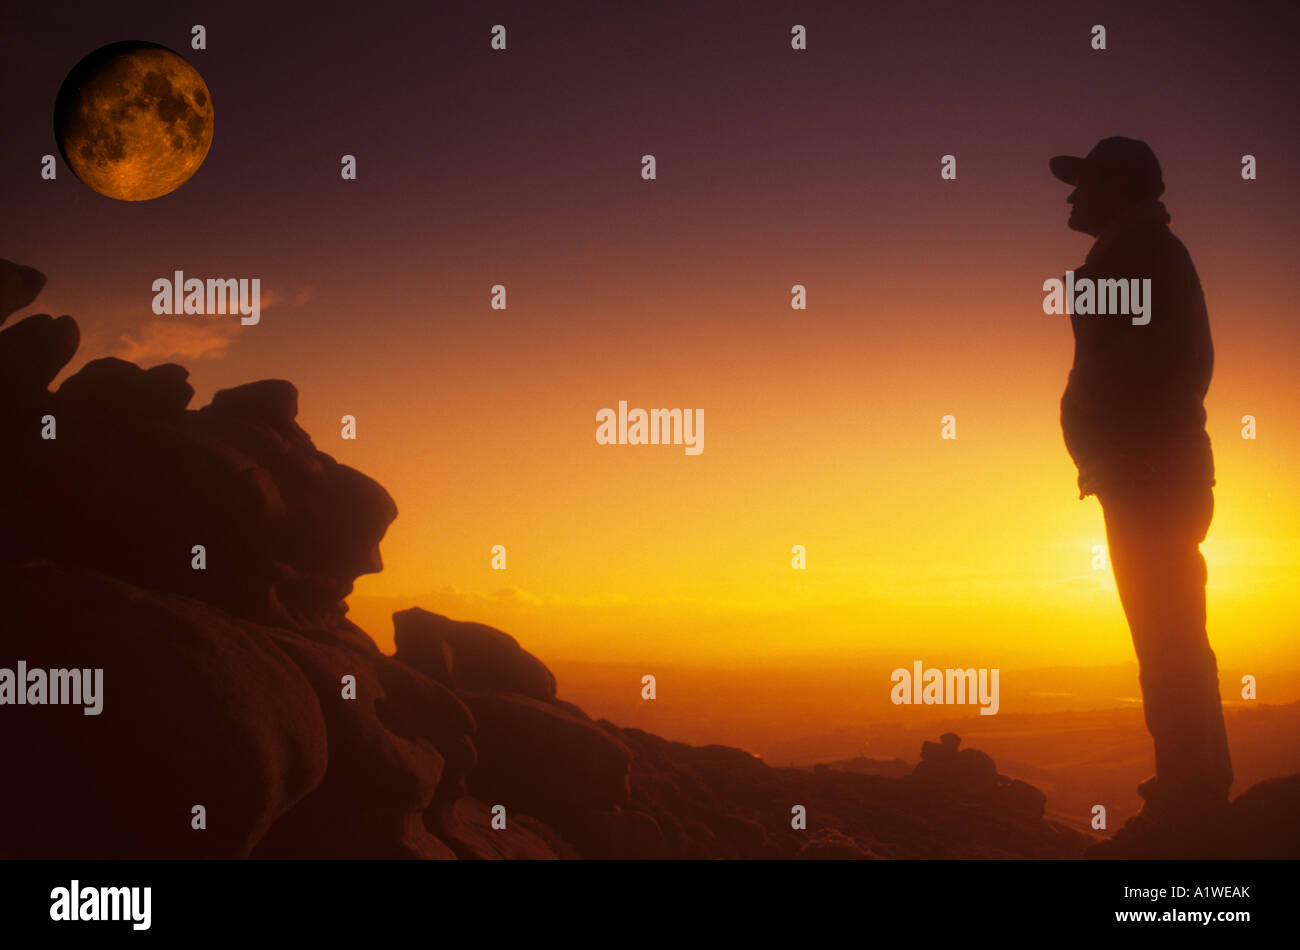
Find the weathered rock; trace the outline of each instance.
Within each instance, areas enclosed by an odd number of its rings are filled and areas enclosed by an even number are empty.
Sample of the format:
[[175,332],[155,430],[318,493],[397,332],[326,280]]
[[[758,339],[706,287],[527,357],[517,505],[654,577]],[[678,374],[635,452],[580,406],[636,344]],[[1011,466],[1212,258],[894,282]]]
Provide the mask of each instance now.
[[506,828],[492,828],[493,817],[489,805],[477,799],[465,796],[448,805],[442,821],[434,828],[440,839],[446,841],[461,859],[499,859],[554,860],[560,857],[544,836],[554,837],[554,832],[527,816],[506,813]]
[[584,858],[601,860],[616,859],[649,860],[669,858],[671,853],[658,821],[646,812],[630,808],[615,808],[584,814],[580,819],[572,818],[564,832]]
[[[454,851],[428,831],[423,817],[441,790],[451,798],[461,793],[464,773],[473,764],[472,719],[457,699],[445,689],[376,651],[360,651],[339,639],[311,640],[296,632],[285,631],[276,643],[300,666],[318,694],[329,734],[330,752],[327,772],[320,785],[272,828],[255,849],[254,857],[387,858],[453,858]],[[355,699],[343,696],[345,676],[355,677]]]
[[[21,659],[31,668],[102,668],[102,712],[86,717],[81,706],[6,706],[0,718],[0,745],[9,764],[21,763],[22,780],[4,782],[0,854],[9,858],[157,858],[246,857],[269,827],[323,781],[329,747],[321,704],[304,674],[278,646],[272,632],[186,598],[142,590],[93,572],[36,563],[0,572],[0,600],[5,606],[3,637],[6,667]],[[192,807],[206,808],[206,831],[191,828]]]
[[[59,438],[49,442],[34,441],[22,464],[30,466],[24,503],[42,514],[34,523],[18,512],[31,553],[96,569],[143,587],[185,594],[261,624],[290,625],[293,619],[283,610],[276,610],[276,568],[286,505],[271,477],[231,447],[188,426],[192,414],[179,411],[170,417],[138,412],[103,413],[99,401],[78,397],[56,402]],[[196,544],[205,548],[203,569],[195,569]],[[145,373],[133,377],[144,385]],[[80,390],[84,397],[95,387]]]
[[475,742],[479,754],[478,763],[469,776],[469,789],[478,798],[531,814],[565,831],[564,818],[578,811],[598,811],[628,802],[628,778],[631,755],[627,747],[590,722],[582,720],[543,701],[518,694],[461,690],[459,694],[471,711],[479,728]]
[[302,431],[295,422],[298,411],[298,391],[293,384],[285,380],[267,379],[218,391],[205,411],[212,415],[246,423],[263,423],[276,431],[288,434]]
[[951,760],[957,755],[961,740],[957,734],[949,732],[940,736],[940,742],[936,743],[928,741],[923,741],[921,749],[921,756],[922,760],[938,761]]
[[211,403],[192,416],[197,429],[230,444],[267,471],[285,505],[283,521],[266,546],[268,560],[275,564],[270,594],[273,607],[299,625],[323,626],[343,620],[342,600],[350,593],[356,576],[381,570],[378,544],[398,511],[391,497],[377,482],[321,453],[294,420],[298,394],[292,385],[282,380],[267,380],[218,392]]
[[[147,370],[117,359],[93,360],[50,395],[43,387],[75,347],[75,324],[34,317],[1,334],[22,354],[23,370],[5,378],[34,396],[6,399],[0,383],[0,433],[9,444],[27,442],[0,474],[0,517],[10,530],[0,541],[0,560],[13,560],[22,552],[89,567],[151,589],[184,593],[255,622],[308,629],[341,623],[355,577],[382,568],[377,547],[397,509],[379,484],[318,451],[293,421],[297,394],[288,383],[269,381],[218,393],[216,412],[185,410],[193,394],[184,368],[170,363]],[[45,400],[59,427],[57,440],[41,440],[38,414],[13,408],[34,398]],[[195,545],[204,547],[205,567],[194,568]],[[57,355],[43,361],[29,356],[31,348]],[[73,336],[56,347],[48,341],[70,331]]]
[[46,283],[46,276],[36,269],[20,265],[5,259],[0,259],[0,326],[11,315],[34,301]]
[[82,412],[127,414],[137,416],[178,417],[183,413],[195,391],[187,382],[188,371],[176,364],[162,364],[145,371],[133,363],[109,357],[89,362],[60,386],[57,395],[59,408]]
[[760,857],[768,844],[768,836],[764,825],[755,819],[736,814],[722,816],[715,828],[716,833],[734,848],[739,857]]
[[79,330],[75,321],[67,316],[56,318],[42,314],[27,318],[0,332],[0,400],[16,407],[30,404],[48,395],[46,388],[75,354],[79,341]]
[[1300,773],[1260,782],[1235,799],[1232,805],[1233,819],[1233,833],[1237,844],[1235,856],[1262,859],[1295,860],[1300,858],[1300,787]]
[[960,738],[951,732],[941,737],[941,744],[922,742],[921,759],[911,776],[916,780],[971,794],[984,794],[1008,783],[1009,779],[999,775],[995,764],[991,758],[981,751],[973,749],[958,750]]
[[1007,785],[1004,797],[1009,806],[1037,818],[1042,818],[1045,813],[1046,803],[1046,795],[1036,787],[1018,779],[1014,779]]
[[556,707],[582,720],[590,722],[591,718],[577,705],[557,698],[551,702]]
[[[556,680],[547,667],[531,654],[523,650],[515,639],[502,631],[482,624],[456,621],[417,607],[394,613],[396,657],[432,677],[464,689],[507,691],[545,701],[555,700]],[[451,658],[448,662],[446,650],[449,646]]]

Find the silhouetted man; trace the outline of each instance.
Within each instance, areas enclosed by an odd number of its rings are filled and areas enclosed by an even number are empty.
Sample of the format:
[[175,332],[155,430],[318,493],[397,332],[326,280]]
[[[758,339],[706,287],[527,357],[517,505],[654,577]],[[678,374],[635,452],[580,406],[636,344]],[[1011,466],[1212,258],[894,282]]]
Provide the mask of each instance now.
[[1221,823],[1233,779],[1218,688],[1217,664],[1207,638],[1205,598],[1206,564],[1199,550],[1213,515],[1214,467],[1203,402],[1212,375],[1213,349],[1203,293],[1187,249],[1168,229],[1169,216],[1159,199],[1165,189],[1158,160],[1145,142],[1115,136],[1100,141],[1085,158],[1059,156],[1049,160],[1053,175],[1071,185],[1069,227],[1097,238],[1073,281],[1151,278],[1145,324],[1120,314],[1080,314],[1068,300],[1076,349],[1060,409],[1065,444],[1078,468],[1080,499],[1095,493],[1103,510],[1110,561],[1138,658],[1145,716],[1155,747],[1156,775],[1138,786],[1146,805],[1115,839],[1112,851],[1123,845],[1165,854],[1179,838],[1195,839]]

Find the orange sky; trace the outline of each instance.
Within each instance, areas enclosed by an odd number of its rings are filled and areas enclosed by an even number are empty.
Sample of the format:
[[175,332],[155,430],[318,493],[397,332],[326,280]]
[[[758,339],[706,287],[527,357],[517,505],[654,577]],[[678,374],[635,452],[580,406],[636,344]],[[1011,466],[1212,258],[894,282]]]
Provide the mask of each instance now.
[[[289,378],[301,389],[300,420],[321,449],[379,480],[401,511],[382,545],[385,572],[358,581],[351,616],[391,650],[390,611],[413,605],[503,627],[562,674],[582,676],[578,662],[733,672],[854,669],[886,696],[890,668],[917,659],[1012,668],[1132,663],[1131,645],[1109,573],[1089,563],[1105,534],[1096,500],[1079,501],[1056,414],[1073,347],[1066,318],[1042,314],[1042,281],[1082,262],[1089,239],[1065,229],[1067,187],[1049,177],[1047,159],[1117,133],[1147,138],[1163,162],[1174,229],[1190,249],[1206,292],[1218,360],[1207,404],[1219,482],[1208,542],[1210,636],[1223,668],[1266,676],[1300,667],[1295,641],[1300,554],[1294,252],[1300,241],[1292,31],[1245,17],[1162,17],[1106,5],[1114,47],[1097,57],[1058,13],[1015,4],[996,30],[978,9],[953,10],[941,28],[920,11],[839,9],[812,24],[807,58],[787,57],[785,15],[766,10],[739,19],[699,13],[705,44],[654,16],[630,27],[611,11],[576,24],[533,10],[512,19],[519,42],[507,59],[492,59],[463,11],[438,24],[436,57],[420,31],[358,46],[345,19],[303,33],[297,21],[208,22],[210,34],[243,37],[238,58],[214,51],[199,64],[216,108],[216,137],[203,170],[172,196],[132,205],[100,199],[67,175],[47,183],[28,172],[52,143],[46,107],[68,68],[93,47],[129,35],[165,43],[156,16],[126,23],[84,17],[7,51],[21,114],[3,166],[25,241],[6,255],[50,274],[40,309],[77,316],[84,344],[73,367],[104,354],[189,366],[199,407],[219,388],[265,377]],[[154,317],[150,282],[179,268],[194,276],[260,276],[266,295],[258,327]],[[597,445],[595,413],[623,399],[633,406],[705,409],[705,450]],[[597,713],[620,707],[639,682],[572,681]],[[341,153],[359,154],[359,180],[339,181]],[[639,157],[658,154],[660,180],[640,181]],[[1260,180],[1240,180],[1243,153],[1259,155]],[[939,156],[957,154],[958,180],[939,180]],[[487,308],[492,284],[507,285],[509,310]],[[808,286],[808,311],[789,309],[791,284]],[[813,675],[799,689],[814,712],[822,689]],[[943,414],[957,416],[958,440],[938,438]],[[357,416],[358,440],[339,438],[342,414]],[[1258,440],[1239,438],[1244,413],[1259,418]],[[790,569],[793,544],[807,546],[808,570]],[[404,106],[377,107],[384,89],[402,89]],[[490,569],[494,544],[507,546],[508,571]],[[702,710],[708,678],[690,687]],[[339,48],[360,59],[340,71]]]
[[[846,341],[817,331],[825,312],[767,320],[758,336],[702,345],[701,352],[650,366],[604,365],[599,346],[567,380],[529,388],[507,371],[486,372],[462,404],[422,408],[418,379],[395,400],[410,407],[405,418],[357,407],[362,436],[354,445],[319,443],[389,486],[402,512],[384,545],[386,571],[359,582],[355,616],[384,643],[388,630],[368,598],[394,597],[505,626],[544,657],[721,661],[737,656],[780,662],[787,653],[877,651],[906,641],[920,658],[926,649],[966,648],[1002,664],[1096,663],[1126,658],[1130,651],[1109,574],[1091,569],[1092,545],[1105,542],[1096,500],[1078,501],[1054,410],[1070,355],[1067,328],[1025,307],[1011,333],[1031,340],[1011,354],[982,349],[974,331],[939,341],[871,341],[867,330]],[[1210,568],[1210,628],[1221,655],[1281,662],[1293,657],[1300,506],[1291,492],[1298,434],[1285,405],[1289,382],[1283,365],[1233,365],[1234,346],[1220,344],[1220,366],[1208,403],[1219,476],[1215,520],[1204,549]],[[706,451],[691,458],[675,447],[598,446],[593,411],[620,398],[639,404],[704,407]],[[972,328],[1012,323],[1009,307],[968,310]],[[332,422],[304,396],[304,420],[313,432],[330,433]],[[1250,410],[1262,420],[1259,440],[1241,440],[1239,417]],[[957,441],[939,439],[939,417],[949,411],[958,417]],[[791,544],[808,547],[808,571],[790,569]],[[507,546],[508,571],[490,570],[492,545]],[[1219,307],[1218,326],[1230,327],[1230,308]]]

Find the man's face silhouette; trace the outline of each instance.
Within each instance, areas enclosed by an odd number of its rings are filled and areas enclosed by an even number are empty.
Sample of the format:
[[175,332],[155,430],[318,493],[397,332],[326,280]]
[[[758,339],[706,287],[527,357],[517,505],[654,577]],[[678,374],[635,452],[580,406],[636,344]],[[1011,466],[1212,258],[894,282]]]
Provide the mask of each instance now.
[[1080,175],[1077,186],[1066,199],[1072,208],[1067,227],[1096,237],[1112,219],[1132,201],[1130,183],[1122,174],[1108,174],[1092,166],[1085,166]]

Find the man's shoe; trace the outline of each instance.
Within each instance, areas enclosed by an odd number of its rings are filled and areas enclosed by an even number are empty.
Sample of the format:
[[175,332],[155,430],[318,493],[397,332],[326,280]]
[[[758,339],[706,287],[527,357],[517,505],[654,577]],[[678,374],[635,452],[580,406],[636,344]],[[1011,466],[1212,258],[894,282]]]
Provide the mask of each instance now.
[[1083,856],[1087,859],[1211,859],[1231,857],[1232,838],[1230,824],[1232,812],[1225,802],[1199,803],[1182,808],[1176,808],[1164,805],[1158,807],[1148,802],[1140,813],[1127,821],[1115,835],[1089,848]]

